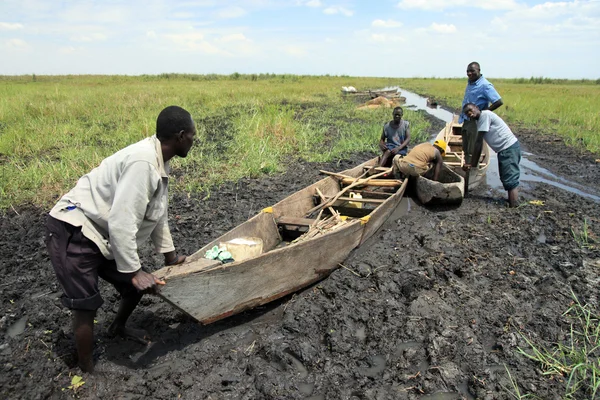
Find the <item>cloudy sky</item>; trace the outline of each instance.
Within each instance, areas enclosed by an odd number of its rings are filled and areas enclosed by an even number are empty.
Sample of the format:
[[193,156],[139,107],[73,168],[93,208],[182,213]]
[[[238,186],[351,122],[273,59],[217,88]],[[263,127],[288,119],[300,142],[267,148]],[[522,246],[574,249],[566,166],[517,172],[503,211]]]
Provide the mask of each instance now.
[[166,72],[193,73],[277,73],[401,77],[464,77],[466,66],[471,60],[479,61],[485,76],[494,77],[600,78],[600,0],[547,1],[521,0],[264,0],[0,0],[0,74],[154,74]]

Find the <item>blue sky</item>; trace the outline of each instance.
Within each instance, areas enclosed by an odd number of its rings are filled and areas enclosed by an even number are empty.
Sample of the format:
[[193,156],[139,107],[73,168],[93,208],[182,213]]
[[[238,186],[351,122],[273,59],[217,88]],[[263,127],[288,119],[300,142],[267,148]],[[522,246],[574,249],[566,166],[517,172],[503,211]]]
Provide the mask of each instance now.
[[156,74],[166,72],[193,73],[277,73],[401,77],[464,77],[466,66],[471,60],[480,62],[483,74],[489,77],[505,77],[600,78],[600,0],[542,1],[499,0],[491,1],[445,0],[246,0],[84,0],[80,1],[0,0],[0,74],[9,75],[31,74]]

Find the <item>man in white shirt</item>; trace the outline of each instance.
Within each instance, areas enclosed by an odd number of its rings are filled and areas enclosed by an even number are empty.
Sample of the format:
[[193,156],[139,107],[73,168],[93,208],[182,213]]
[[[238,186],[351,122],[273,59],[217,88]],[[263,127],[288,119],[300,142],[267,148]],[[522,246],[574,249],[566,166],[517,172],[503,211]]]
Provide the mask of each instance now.
[[487,110],[481,111],[474,103],[468,103],[463,107],[463,111],[468,118],[476,121],[478,134],[476,141],[471,164],[466,164],[463,168],[467,171],[472,167],[476,166],[480,157],[483,145],[483,139],[497,154],[499,175],[504,188],[508,193],[509,207],[516,207],[518,204],[518,188],[520,176],[520,170],[519,165],[521,158],[521,151],[519,141],[508,126],[501,118],[491,111]]
[[177,256],[168,225],[167,213],[169,160],[175,156],[186,157],[192,145],[196,130],[194,122],[188,111],[176,106],[170,106],[161,111],[157,119],[156,135],[129,146],[103,160],[100,165],[79,179],[75,187],[61,198],[48,215],[46,243],[52,264],[63,291],[62,303],[72,310],[74,318],[74,332],[80,367],[85,372],[93,372],[93,328],[96,312],[103,302],[98,289],[98,276],[114,285],[121,296],[121,304],[114,321],[109,328],[109,333],[147,343],[144,332],[126,327],[127,320],[145,293],[158,293],[158,285],[165,285],[163,281],[142,269],[137,251],[139,245],[151,238],[157,252],[164,254],[165,265],[175,265],[185,262],[185,256]]

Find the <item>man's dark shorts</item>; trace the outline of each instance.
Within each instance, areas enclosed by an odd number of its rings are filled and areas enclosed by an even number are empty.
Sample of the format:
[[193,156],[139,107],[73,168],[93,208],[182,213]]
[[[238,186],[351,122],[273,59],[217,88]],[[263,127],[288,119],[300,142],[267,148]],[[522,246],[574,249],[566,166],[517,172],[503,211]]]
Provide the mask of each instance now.
[[501,151],[497,154],[500,179],[505,190],[509,191],[519,186],[520,172],[519,164],[521,159],[521,149],[518,141],[508,148]]
[[58,280],[63,290],[62,303],[70,309],[95,311],[103,304],[103,300],[99,293],[98,282],[98,276],[113,284],[122,297],[137,295],[137,291],[131,282],[131,275],[122,273],[117,270],[115,261],[106,259],[102,254],[96,244],[83,235],[80,227],[75,227],[48,215],[47,222],[46,243],[50,258]]

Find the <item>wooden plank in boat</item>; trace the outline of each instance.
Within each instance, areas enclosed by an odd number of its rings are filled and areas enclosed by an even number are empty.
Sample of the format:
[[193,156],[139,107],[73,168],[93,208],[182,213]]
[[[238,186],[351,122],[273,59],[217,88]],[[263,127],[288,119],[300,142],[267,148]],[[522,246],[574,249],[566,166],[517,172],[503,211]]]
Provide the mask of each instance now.
[[[358,203],[365,203],[380,204],[384,202],[386,200],[382,199],[362,198],[354,198],[345,196],[341,196],[336,200],[343,201],[350,201]],[[333,197],[326,197],[326,200],[329,200]]]
[[[369,180],[365,179],[360,179],[357,181],[358,185],[370,186],[389,187],[399,187],[403,184],[401,180],[391,179],[373,179]],[[348,185],[353,183],[354,179],[344,178],[340,180],[343,185]]]
[[386,199],[392,196],[394,194],[392,193],[380,191],[360,190],[351,190],[351,192],[358,193],[362,195],[363,197],[375,199]]
[[313,224],[316,220],[317,219],[306,218],[294,217],[282,216],[276,219],[277,224],[284,225],[305,226],[309,226]]

